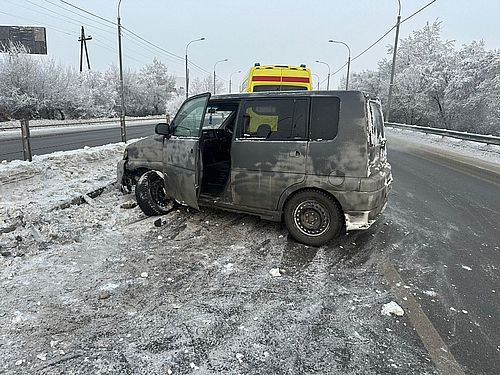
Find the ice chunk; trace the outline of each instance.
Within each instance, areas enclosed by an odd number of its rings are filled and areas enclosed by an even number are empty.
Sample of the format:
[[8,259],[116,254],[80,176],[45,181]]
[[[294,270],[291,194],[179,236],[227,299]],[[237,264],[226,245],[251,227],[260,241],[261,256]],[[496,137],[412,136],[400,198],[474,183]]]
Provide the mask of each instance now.
[[393,315],[402,316],[404,315],[404,311],[396,302],[392,301],[388,303],[383,305],[381,312],[382,315],[390,316]]
[[272,268],[269,272],[270,275],[274,277],[280,277],[281,275],[279,268]]

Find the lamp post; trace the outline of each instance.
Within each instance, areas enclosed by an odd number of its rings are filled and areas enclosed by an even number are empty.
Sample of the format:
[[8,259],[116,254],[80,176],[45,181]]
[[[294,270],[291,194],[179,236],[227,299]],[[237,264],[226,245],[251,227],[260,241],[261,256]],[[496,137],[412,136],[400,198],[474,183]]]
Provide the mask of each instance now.
[[216,65],[222,62],[227,62],[228,60],[227,58],[222,60],[217,61],[214,65],[213,72],[214,77],[213,86],[213,90],[214,96],[216,93]]
[[188,98],[189,94],[189,78],[188,59],[188,48],[190,44],[194,42],[201,41],[205,40],[205,37],[203,37],[196,39],[192,40],[186,45],[185,54],[185,87],[186,99]]
[[320,88],[320,78],[318,74],[312,73],[312,75],[316,77],[317,81],[317,89],[319,92]]
[[401,5],[400,0],[398,0],[398,14],[397,19],[395,39],[393,53],[393,58],[392,62],[391,75],[389,87],[388,99],[386,113],[386,121],[389,122],[390,120],[390,112],[391,108],[392,96],[394,81],[395,72],[396,58],[397,48],[398,44],[399,32],[401,16]]
[[236,71],[230,74],[229,83],[229,93],[233,92],[232,91],[232,76],[235,74],[241,73],[241,70],[237,70],[239,71]]
[[318,63],[326,65],[328,68],[327,85],[327,90],[329,90],[330,74],[330,67],[328,63],[318,60],[316,60],[316,63]]
[[121,25],[120,10],[121,0],[119,0],[118,5],[117,15],[118,37],[119,66],[120,91],[120,120],[121,138],[122,142],[126,142],[126,135],[125,114],[125,105],[124,94],[123,71],[122,56],[121,33]]
[[350,48],[345,42],[341,41],[331,40],[331,38],[328,42],[332,43],[341,44],[345,45],[347,47],[348,51],[347,73],[346,84],[346,90],[348,90],[349,84],[350,66],[351,56],[351,52]]

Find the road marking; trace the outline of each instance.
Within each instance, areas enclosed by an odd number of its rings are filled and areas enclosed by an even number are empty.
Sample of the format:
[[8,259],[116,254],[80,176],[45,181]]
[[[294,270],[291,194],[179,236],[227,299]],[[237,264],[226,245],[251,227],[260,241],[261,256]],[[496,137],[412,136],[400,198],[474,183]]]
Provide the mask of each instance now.
[[384,275],[397,299],[399,303],[403,306],[404,310],[440,373],[446,375],[465,375],[464,371],[458,363],[432,323],[408,289],[401,287],[405,284],[400,275],[393,265],[386,259],[382,257],[379,267]]

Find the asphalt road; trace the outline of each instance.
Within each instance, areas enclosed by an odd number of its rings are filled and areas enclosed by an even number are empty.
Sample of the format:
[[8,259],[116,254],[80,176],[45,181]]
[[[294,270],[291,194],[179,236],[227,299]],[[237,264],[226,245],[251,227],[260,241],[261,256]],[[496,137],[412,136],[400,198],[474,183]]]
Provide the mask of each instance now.
[[[97,146],[121,141],[121,134],[119,124],[110,124],[108,125],[101,125],[94,127],[89,126],[78,128],[49,128],[41,130],[37,129],[31,131],[31,146],[33,155],[41,155],[51,153],[57,151],[65,151],[83,148],[85,146]],[[3,135],[0,139],[0,160],[5,160],[9,161],[23,158],[21,135],[19,130],[19,134]],[[159,120],[153,120],[149,121],[127,122],[127,139],[131,139],[143,137],[154,134],[154,127]]]
[[403,138],[389,135],[389,159],[393,167],[394,187],[385,216],[390,222],[377,240],[391,244],[385,255],[398,271],[402,279],[447,347],[466,373],[477,374],[498,374],[500,367],[500,209],[500,166],[468,159],[460,155],[456,155],[406,142]]

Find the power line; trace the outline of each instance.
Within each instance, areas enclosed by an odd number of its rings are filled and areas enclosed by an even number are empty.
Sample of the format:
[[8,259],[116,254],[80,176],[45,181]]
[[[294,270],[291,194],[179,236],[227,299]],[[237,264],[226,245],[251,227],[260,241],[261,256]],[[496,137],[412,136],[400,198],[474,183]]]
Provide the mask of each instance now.
[[400,23],[402,23],[406,21],[422,11],[426,8],[431,5],[438,0],[434,0],[432,1],[415,12],[401,21]]
[[[167,55],[172,59],[176,59],[177,60],[173,60],[177,63],[183,63],[184,61],[184,57],[182,57],[163,48],[139,35],[128,28],[124,26],[121,27],[137,39],[157,49]],[[205,69],[191,61],[189,61],[190,64],[196,68],[208,74],[211,74],[211,72]]]
[[61,2],[67,5],[77,9],[85,13],[102,20],[115,26],[117,26],[117,24],[116,23],[98,15],[79,7],[68,2],[64,0],[58,0]]
[[[136,38],[145,43],[161,51],[168,56],[173,59],[178,59],[174,62],[180,63],[184,62],[184,57],[178,55],[163,48],[148,40],[122,25],[122,29],[127,31]],[[72,4],[70,2],[63,0],[59,0],[59,1],[80,11],[90,15],[113,25],[117,26],[117,24],[103,17]],[[207,74],[211,74],[211,72],[198,65],[191,61],[189,63],[195,68]],[[222,77],[221,79],[225,81]],[[47,0],[46,1],[51,2]]]
[[[396,25],[392,27],[372,44],[360,53],[351,59],[351,61],[354,61],[365,53],[372,48],[388,35],[392,30],[396,28]],[[406,21],[422,11],[429,6],[438,0],[434,0],[432,1],[416,11],[409,16],[402,20],[400,23],[402,23]],[[334,75],[342,70],[347,64],[347,61],[345,64],[341,66],[338,70],[330,75]]]
[[[103,32],[112,33],[112,32],[93,25],[89,25],[84,23],[79,20],[62,14],[53,10],[37,4],[33,2],[30,0],[24,0],[27,2],[37,7],[55,14],[61,17],[74,21],[76,21],[76,24],[80,26],[82,24],[91,28],[103,31]],[[66,20],[65,22],[71,23],[72,22]]]
[[44,0],[44,1],[53,5],[59,8],[76,15],[96,23],[107,27],[112,28],[110,25],[103,22],[98,21],[84,15],[79,14],[79,13],[72,10],[64,7],[49,0]]
[[123,29],[127,31],[134,36],[144,42],[162,51],[167,54],[180,60],[180,61],[184,61],[184,58],[165,49],[142,37],[124,26],[122,26]]
[[[68,32],[58,28],[48,23],[44,22],[42,23],[44,24],[51,27],[53,30],[58,32],[63,33],[72,37],[74,37],[74,34]],[[35,20],[24,17],[21,16],[15,15],[1,11],[0,12],[0,13],[23,20],[25,20],[31,22],[40,22]]]

